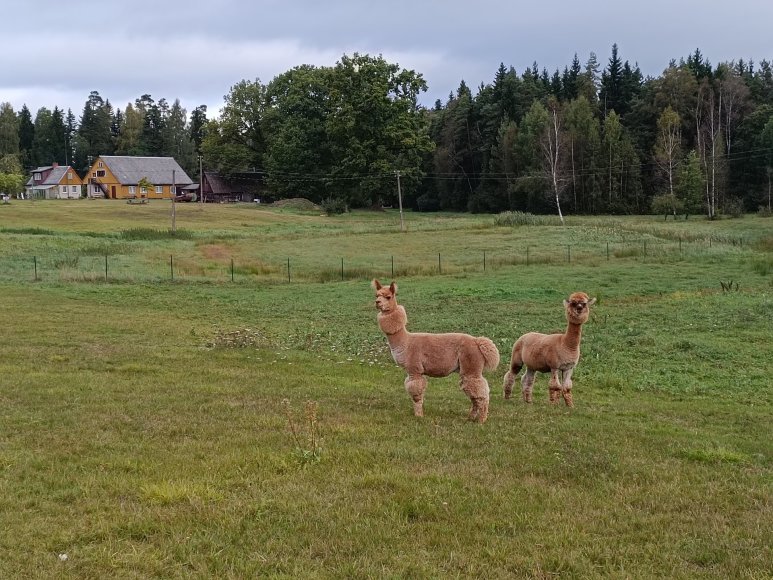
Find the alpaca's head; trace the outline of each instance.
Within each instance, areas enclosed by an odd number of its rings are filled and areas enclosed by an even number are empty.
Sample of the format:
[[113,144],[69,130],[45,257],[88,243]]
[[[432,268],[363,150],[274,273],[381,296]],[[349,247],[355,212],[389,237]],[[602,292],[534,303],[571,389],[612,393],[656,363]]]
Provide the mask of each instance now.
[[577,324],[584,324],[589,318],[590,307],[596,302],[596,298],[589,298],[588,295],[582,292],[576,292],[571,294],[568,300],[564,300],[564,304],[568,321]]
[[386,313],[393,311],[397,306],[396,294],[397,292],[397,286],[394,281],[388,286],[383,286],[377,279],[373,279],[372,285],[376,292],[375,304],[377,309],[381,312]]

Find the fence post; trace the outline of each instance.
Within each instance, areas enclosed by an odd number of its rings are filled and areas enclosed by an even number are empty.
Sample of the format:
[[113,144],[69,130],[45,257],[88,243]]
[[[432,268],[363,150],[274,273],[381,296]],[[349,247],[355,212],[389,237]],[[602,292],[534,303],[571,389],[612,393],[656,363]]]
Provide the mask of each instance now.
[[290,263],[290,259],[288,256],[287,261],[287,269],[288,283],[292,282],[291,281],[291,272]]
[[609,260],[610,258],[609,247],[609,243],[607,240],[606,245],[606,259]]
[[231,260],[231,281],[234,282],[234,261],[232,257]]
[[441,255],[442,254],[438,253],[438,268],[439,274],[442,274]]
[[108,256],[106,253],[105,258],[105,282],[108,282]]
[[392,254],[391,259],[391,273],[393,279],[394,277],[394,257]]
[[174,281],[173,259],[173,255],[170,255],[170,269],[171,281]]
[[571,263],[571,245],[567,245],[567,259],[568,263]]
[[37,261],[36,256],[33,256],[34,268],[34,281],[36,281],[38,280],[37,269]]
[[342,256],[341,261],[341,279],[343,282],[344,278],[344,259]]
[[682,239],[680,235],[679,240],[679,251],[681,257],[682,251]]
[[486,252],[484,249],[483,254],[483,270],[485,273],[486,269]]

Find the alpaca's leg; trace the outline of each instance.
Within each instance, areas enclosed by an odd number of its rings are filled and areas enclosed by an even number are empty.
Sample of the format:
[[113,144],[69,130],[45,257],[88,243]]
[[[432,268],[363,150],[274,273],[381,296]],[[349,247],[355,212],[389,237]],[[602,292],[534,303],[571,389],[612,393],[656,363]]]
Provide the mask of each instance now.
[[559,371],[556,369],[551,369],[551,376],[549,384],[549,393],[550,403],[556,404],[560,400],[561,394],[561,385],[559,381],[558,374]]
[[414,415],[418,417],[423,417],[423,408],[424,394],[427,384],[427,379],[422,375],[408,375],[405,380],[405,386],[406,390],[413,400],[414,411]]
[[524,374],[521,380],[522,386],[522,390],[523,400],[527,403],[532,403],[533,399],[532,400],[533,384],[534,386],[536,372],[532,370],[527,368],[527,370]]
[[463,391],[471,400],[472,404],[468,419],[482,423],[486,421],[488,415],[489,401],[489,384],[483,376],[463,376],[460,381],[460,385]]
[[509,370],[505,374],[503,382],[504,399],[510,399],[512,394],[512,390],[516,379],[516,374]]
[[572,378],[573,368],[563,372],[563,378],[561,386],[561,392],[564,400],[567,406],[573,407],[572,388],[572,383],[571,376]]
[[521,341],[519,340],[514,344],[510,366],[504,377],[503,382],[504,398],[509,399],[512,394],[512,390],[517,376],[523,365],[521,354]]

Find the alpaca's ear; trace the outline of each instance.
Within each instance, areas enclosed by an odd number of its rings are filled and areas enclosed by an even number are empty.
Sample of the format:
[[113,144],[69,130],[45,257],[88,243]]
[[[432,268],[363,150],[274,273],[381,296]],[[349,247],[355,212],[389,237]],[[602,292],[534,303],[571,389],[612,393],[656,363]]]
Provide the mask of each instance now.
[[393,280],[390,285],[390,291],[394,294],[392,295],[396,295],[397,291],[397,285]]
[[589,307],[594,305],[595,304],[597,299],[594,297],[588,301],[588,305]]
[[376,279],[373,279],[371,286],[377,291],[382,287],[381,283]]

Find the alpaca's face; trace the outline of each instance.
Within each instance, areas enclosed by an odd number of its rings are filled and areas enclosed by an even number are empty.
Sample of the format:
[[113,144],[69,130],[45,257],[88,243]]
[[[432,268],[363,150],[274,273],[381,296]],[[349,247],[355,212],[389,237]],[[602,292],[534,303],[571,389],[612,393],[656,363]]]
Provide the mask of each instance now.
[[575,292],[568,299],[563,302],[566,309],[568,319],[572,322],[581,324],[585,323],[588,319],[591,306],[595,303],[596,299],[590,299],[587,294],[580,292]]
[[396,286],[393,281],[389,286],[383,286],[375,279],[373,285],[376,292],[375,304],[378,310],[385,313],[394,310],[397,304],[396,297]]

